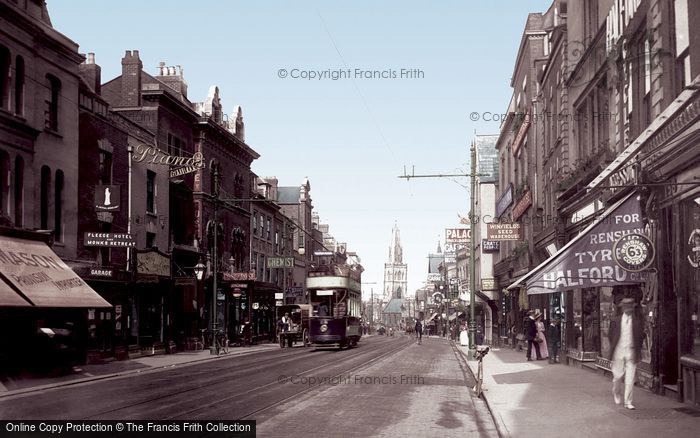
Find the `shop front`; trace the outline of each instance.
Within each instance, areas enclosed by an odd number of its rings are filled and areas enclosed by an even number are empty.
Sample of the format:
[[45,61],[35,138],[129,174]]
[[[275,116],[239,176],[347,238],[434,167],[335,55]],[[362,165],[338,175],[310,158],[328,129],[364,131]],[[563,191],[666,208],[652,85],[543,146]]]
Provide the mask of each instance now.
[[144,355],[162,354],[171,350],[170,343],[173,339],[172,319],[173,315],[171,264],[170,255],[153,248],[152,249],[135,251],[136,264],[133,296],[130,301],[132,320],[129,327],[129,357]]
[[88,318],[90,312],[108,312],[113,306],[104,299],[54,253],[47,244],[47,235],[2,228],[0,232],[0,272],[2,276],[0,283],[0,331],[4,334],[0,338],[0,372],[10,374],[23,370],[45,372],[54,367],[69,369],[71,365],[83,363],[87,360],[88,334]]
[[[641,197],[637,192],[628,194],[595,218],[593,222],[581,232],[573,236],[569,242],[551,257],[508,287],[509,292],[517,290],[538,301],[537,307],[547,320],[557,315],[563,317],[562,349],[570,361],[580,365],[610,370],[611,353],[607,339],[607,332],[611,321],[617,314],[617,304],[622,298],[633,297],[646,313],[650,298],[646,292],[652,287],[653,279],[648,268],[653,260],[653,249],[629,262],[625,257],[640,248],[648,250],[653,246],[647,236],[650,232],[642,216]],[[640,380],[644,386],[652,386],[651,353],[651,326],[647,323],[646,340],[643,348],[642,363],[638,368]]]

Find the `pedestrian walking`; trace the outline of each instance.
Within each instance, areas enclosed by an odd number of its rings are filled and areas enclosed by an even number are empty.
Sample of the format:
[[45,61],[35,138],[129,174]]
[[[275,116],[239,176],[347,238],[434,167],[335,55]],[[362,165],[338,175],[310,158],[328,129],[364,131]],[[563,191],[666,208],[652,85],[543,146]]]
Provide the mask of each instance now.
[[[633,402],[633,390],[637,364],[641,357],[641,350],[644,337],[644,323],[642,314],[634,298],[626,297],[620,301],[618,314],[610,325],[609,333],[610,347],[612,352],[613,396],[615,404],[623,403],[626,409],[635,409]],[[624,377],[624,400],[622,396],[622,383]]]
[[540,344],[536,341],[537,333],[537,328],[535,318],[535,310],[530,310],[527,317],[524,322],[524,332],[527,342],[527,351],[526,356],[528,361],[532,361],[532,350],[534,345],[537,360],[542,360],[540,349]]
[[417,320],[415,326],[416,338],[418,339],[418,343],[421,344],[422,344],[422,335],[423,331],[422,322],[419,320]]
[[555,316],[551,322],[548,328],[547,334],[549,350],[549,363],[553,364],[558,362],[557,357],[560,348],[561,338],[560,321],[561,321],[559,316]]
[[547,342],[545,334],[546,328],[544,323],[542,319],[542,314],[538,312],[535,316],[535,319],[537,331],[536,339],[535,340],[539,345],[542,359],[546,359],[549,357],[548,350]]

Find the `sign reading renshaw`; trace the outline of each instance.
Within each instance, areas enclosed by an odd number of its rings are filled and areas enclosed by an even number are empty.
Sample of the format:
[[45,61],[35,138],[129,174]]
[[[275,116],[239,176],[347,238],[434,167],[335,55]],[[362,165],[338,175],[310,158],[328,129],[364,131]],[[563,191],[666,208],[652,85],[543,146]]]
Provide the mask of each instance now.
[[525,279],[528,294],[551,293],[577,288],[584,288],[638,283],[646,281],[646,272],[629,272],[615,261],[614,246],[623,236],[631,234],[644,234],[644,227],[638,195],[634,194],[610,209],[608,213],[600,217],[580,235],[578,239],[573,240],[557,254],[533,270],[533,274]]

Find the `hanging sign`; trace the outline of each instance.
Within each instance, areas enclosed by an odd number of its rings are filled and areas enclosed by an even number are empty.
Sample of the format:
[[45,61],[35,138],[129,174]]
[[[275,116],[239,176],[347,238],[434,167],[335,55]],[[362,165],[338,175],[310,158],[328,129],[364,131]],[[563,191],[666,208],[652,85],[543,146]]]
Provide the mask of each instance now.
[[115,212],[120,210],[120,185],[97,185],[95,189],[95,210],[98,212]]
[[700,265],[700,229],[694,229],[689,238],[688,243],[690,246],[690,254],[688,254],[687,258],[689,262],[692,267],[697,269]]
[[86,247],[121,247],[130,248],[135,247],[136,243],[134,240],[132,235],[127,233],[111,233],[89,232],[84,232],[84,241],[83,245]]

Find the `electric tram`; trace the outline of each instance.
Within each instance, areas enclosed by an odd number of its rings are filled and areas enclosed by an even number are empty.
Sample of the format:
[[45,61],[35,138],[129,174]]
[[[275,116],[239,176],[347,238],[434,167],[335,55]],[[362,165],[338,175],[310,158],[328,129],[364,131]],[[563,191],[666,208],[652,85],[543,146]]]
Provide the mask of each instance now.
[[313,310],[309,320],[309,340],[312,347],[319,348],[348,348],[356,346],[360,339],[362,333],[360,313],[361,309],[361,274],[363,269],[360,264],[353,265],[333,263],[332,258],[321,260],[319,265],[310,270],[306,281],[306,285]]

